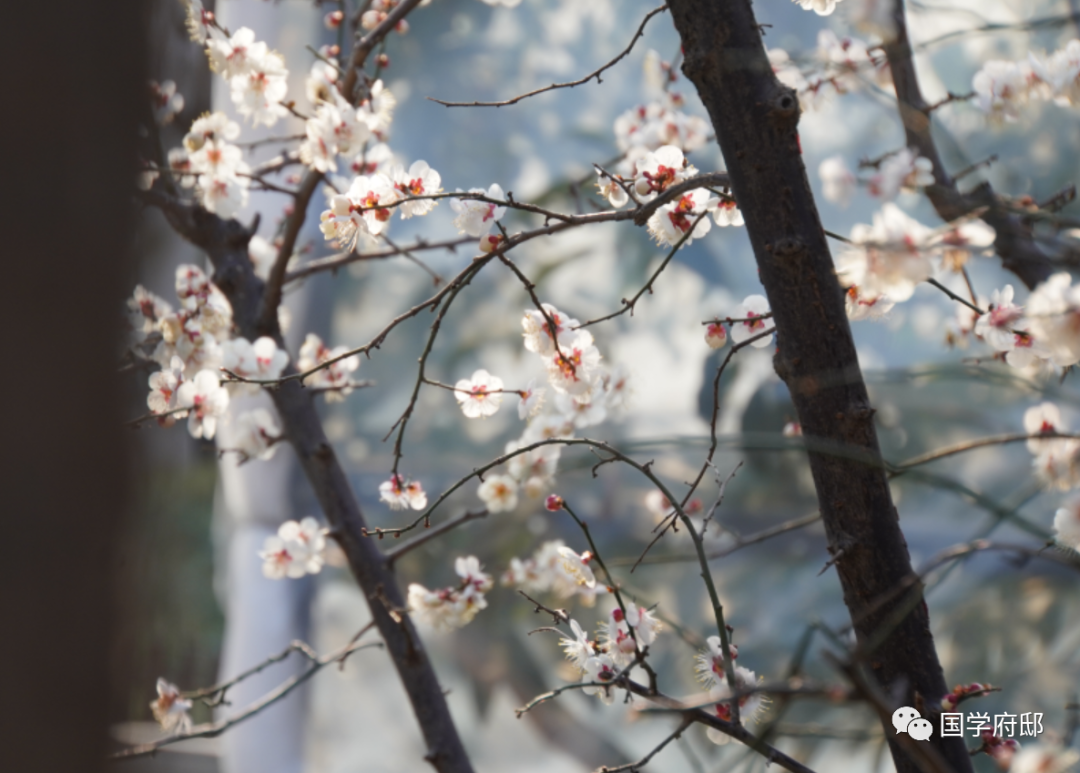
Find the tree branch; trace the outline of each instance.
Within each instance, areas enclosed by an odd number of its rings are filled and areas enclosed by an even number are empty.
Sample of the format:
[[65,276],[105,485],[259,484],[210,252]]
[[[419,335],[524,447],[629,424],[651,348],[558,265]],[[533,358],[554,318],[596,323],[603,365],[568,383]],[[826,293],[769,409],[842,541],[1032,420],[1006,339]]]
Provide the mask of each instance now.
[[601,74],[612,67],[628,55],[644,32],[645,26],[653,17],[668,9],[666,5],[654,9],[646,14],[630,42],[624,50],[614,58],[596,70],[575,81],[554,84],[528,92],[504,101],[494,102],[452,102],[440,100],[432,97],[426,97],[429,100],[448,107],[499,107],[513,105],[527,98],[549,91],[582,85],[595,78],[598,84],[602,83]]
[[[806,174],[798,138],[799,105],[796,93],[778,82],[764,50],[761,30],[748,0],[717,3],[706,0],[671,0],[669,5],[686,54],[682,72],[694,83],[714,126],[772,310],[777,336],[776,371],[789,388],[803,430],[820,509],[832,553],[847,548],[836,568],[859,640],[873,637],[891,608],[863,615],[867,600],[878,597],[914,574],[882,464],[869,400],[858,362],[841,291]],[[906,613],[870,660],[876,681],[888,689],[904,687],[903,699],[936,702],[948,692],[930,633],[927,609],[923,605]],[[962,739],[932,739],[929,744],[960,773],[973,770]],[[914,773],[920,766],[896,740],[890,724],[886,732],[898,773]],[[856,451],[846,456],[823,453],[811,440]]]
[[996,231],[995,247],[1004,267],[1018,276],[1029,288],[1033,288],[1052,273],[1053,267],[1048,257],[1036,246],[1031,229],[1016,214],[1010,213],[988,183],[981,184],[969,193],[962,194],[946,170],[933,138],[930,112],[933,106],[926,104],[918,80],[906,24],[904,0],[895,0],[893,16],[896,34],[894,39],[883,44],[895,87],[898,109],[904,126],[907,145],[932,162],[935,183],[924,190],[940,217],[948,223],[980,208],[987,208],[979,217]]
[[[373,540],[365,538],[366,522],[345,473],[323,429],[311,396],[297,380],[286,380],[269,392],[281,418],[284,431],[293,447],[363,593],[407,695],[428,748],[424,758],[440,773],[472,773],[472,768],[450,714],[442,688],[410,617],[400,613],[407,606],[391,568]],[[232,305],[234,322],[240,335],[253,340],[260,335],[270,335],[282,347],[282,337],[274,314],[265,329],[260,327],[264,285],[254,274],[247,247],[251,234],[235,220],[225,221],[201,208],[150,190],[145,199],[160,207],[171,225],[184,238],[207,252],[214,267],[213,282],[224,292]]]

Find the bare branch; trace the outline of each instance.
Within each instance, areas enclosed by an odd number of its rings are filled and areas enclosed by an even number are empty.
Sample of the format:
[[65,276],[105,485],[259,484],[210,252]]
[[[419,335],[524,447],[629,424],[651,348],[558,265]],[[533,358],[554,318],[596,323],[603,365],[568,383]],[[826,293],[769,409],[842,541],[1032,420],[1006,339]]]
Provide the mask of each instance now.
[[513,105],[527,98],[549,91],[582,85],[595,78],[598,84],[602,83],[602,73],[616,64],[629,54],[638,40],[643,35],[646,24],[656,15],[668,9],[665,5],[652,10],[644,17],[632,39],[625,49],[612,60],[584,77],[574,81],[554,84],[525,93],[508,100],[497,102],[449,102],[430,97],[426,97],[429,100],[448,107],[499,107]]

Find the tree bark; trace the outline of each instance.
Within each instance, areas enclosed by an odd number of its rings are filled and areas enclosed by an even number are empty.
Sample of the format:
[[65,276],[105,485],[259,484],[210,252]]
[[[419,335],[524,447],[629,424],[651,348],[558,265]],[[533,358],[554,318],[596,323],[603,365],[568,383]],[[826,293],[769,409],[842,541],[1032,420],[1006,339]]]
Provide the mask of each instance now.
[[[778,342],[774,368],[789,389],[810,450],[809,460],[829,543],[858,640],[875,679],[901,703],[921,709],[936,706],[947,690],[930,631],[928,611],[920,597],[896,598],[897,589],[910,586],[920,593],[881,462],[871,408],[826,239],[806,175],[798,137],[799,104],[797,95],[774,77],[749,0],[670,0],[669,5],[684,48],[683,72],[694,84],[712,120],[773,312]],[[936,737],[930,742],[956,771],[973,770],[962,739]],[[884,728],[899,773],[922,769],[895,740],[895,729]]]
[[[343,469],[323,430],[310,393],[295,379],[269,390],[282,421],[284,433],[293,446],[333,531],[369,604],[372,616],[401,679],[428,747],[425,758],[440,773],[471,773],[472,769],[429,658],[405,608],[405,600],[390,567],[373,539],[363,536],[366,523]],[[260,320],[265,283],[254,275],[246,247],[251,234],[235,220],[225,221],[196,206],[184,204],[161,194],[149,193],[147,197],[161,208],[177,232],[207,252],[215,269],[213,280],[230,300],[238,333],[252,340],[262,335],[270,335],[283,345],[276,319]],[[283,375],[297,372],[291,364]]]

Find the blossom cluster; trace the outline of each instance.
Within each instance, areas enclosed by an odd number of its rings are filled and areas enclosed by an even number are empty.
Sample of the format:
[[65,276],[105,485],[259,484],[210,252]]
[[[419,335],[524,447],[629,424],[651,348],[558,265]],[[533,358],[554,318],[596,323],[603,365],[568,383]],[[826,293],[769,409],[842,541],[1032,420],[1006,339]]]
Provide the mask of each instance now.
[[598,584],[589,564],[592,558],[588,551],[579,555],[560,540],[544,542],[531,556],[524,559],[514,557],[500,579],[502,585],[523,590],[531,594],[552,593],[563,599],[578,596],[586,607],[594,606],[596,597],[609,592],[605,585]]
[[287,521],[279,527],[277,534],[267,537],[259,557],[263,559],[263,575],[270,579],[299,578],[307,574],[318,574],[325,563],[326,539],[327,530],[321,526],[314,517],[308,516],[298,522],[294,520]]
[[[241,337],[232,337],[232,308],[225,296],[198,266],[187,264],[177,267],[175,286],[180,308],[174,310],[170,303],[139,285],[127,303],[130,323],[137,348],[147,352],[160,369],[149,377],[148,408],[166,425],[186,416],[192,437],[212,439],[229,405],[230,392],[249,392],[258,388],[254,385],[232,382],[226,388],[218,374],[220,367],[243,379],[277,379],[288,362],[288,355],[269,337],[259,338],[253,343]],[[259,414],[238,417],[238,448],[245,458],[270,458],[280,434],[272,416],[264,408]]]
[[315,109],[313,115],[305,122],[305,138],[300,147],[301,161],[317,171],[325,173],[337,171],[337,156],[345,156],[352,171],[359,172],[364,164],[365,151],[372,140],[382,141],[387,138],[397,99],[381,80],[375,80],[368,89],[366,98],[355,108],[338,90],[338,70],[322,61],[315,61],[306,82],[306,92]]
[[1031,375],[1049,371],[1055,368],[1067,368],[1080,362],[1080,330],[1075,323],[1080,313],[1080,287],[1074,286],[1068,273],[1062,272],[1051,276],[1034,289],[1023,306],[1014,303],[1014,290],[1011,284],[993,292],[985,313],[968,315],[967,330],[994,349],[997,357]]
[[302,372],[330,363],[304,378],[303,382],[306,386],[326,390],[326,402],[339,402],[344,400],[353,390],[350,374],[357,370],[360,364],[359,356],[354,355],[343,357],[349,350],[344,346],[339,346],[332,349],[325,345],[320,337],[313,333],[309,333],[300,349],[297,367]]
[[[822,107],[832,95],[843,95],[870,86],[885,88],[891,86],[891,74],[885,57],[880,48],[853,37],[838,37],[832,30],[819,30],[817,44],[812,61],[801,66],[794,61],[785,49],[769,47],[767,54],[772,68],[779,81],[796,92],[802,110],[811,111]],[[802,2],[826,5],[833,0],[795,0]]]
[[1080,39],[1073,39],[1059,51],[1040,55],[1030,51],[1026,61],[990,60],[973,76],[972,86],[979,108],[995,123],[1017,121],[1022,107],[1032,100],[1050,100],[1061,106],[1080,106]]
[[[1031,437],[1025,442],[1033,457],[1033,467],[1037,477],[1047,485],[1060,491],[1067,491],[1080,487],[1080,440],[1067,437]],[[1053,525],[1057,544],[1080,553],[1080,494],[1073,494],[1056,512]],[[1024,415],[1024,430],[1029,435],[1066,435],[1071,433],[1062,418],[1060,409],[1053,403],[1045,402],[1027,409]]]
[[748,345],[757,348],[766,348],[772,343],[772,335],[764,335],[772,326],[768,321],[771,311],[768,301],[763,295],[755,294],[746,297],[730,318],[716,320],[707,324],[705,338],[707,345],[713,349],[721,349],[726,343],[729,336],[724,324],[731,326],[730,338],[736,345],[762,335]]
[[479,611],[488,606],[484,595],[493,587],[493,578],[481,570],[481,565],[475,556],[457,558],[455,562],[455,573],[462,579],[458,585],[435,590],[430,590],[416,582],[408,586],[407,604],[409,612],[419,622],[439,630],[449,630],[462,627],[470,622]]
[[355,177],[345,194],[333,194],[329,200],[329,208],[322,213],[320,227],[326,239],[334,241],[345,249],[354,249],[361,238],[367,242],[385,233],[396,207],[402,219],[428,214],[438,202],[428,197],[441,191],[441,176],[423,160],[417,160],[407,170],[398,164],[384,172],[380,171]]
[[610,611],[606,625],[601,628],[597,639],[591,640],[575,619],[569,621],[574,638],[564,637],[559,641],[567,657],[581,672],[583,682],[601,683],[582,688],[585,694],[598,696],[604,704],[612,704],[614,697],[612,687],[602,683],[612,682],[620,671],[632,665],[640,649],[651,645],[663,627],[649,610],[626,601],[625,612],[618,605]]
[[272,126],[282,117],[289,113],[283,103],[287,90],[288,71],[281,53],[269,49],[266,43],[255,39],[255,33],[247,27],[241,28],[227,38],[217,26],[210,29],[206,45],[211,70],[222,76],[229,83],[231,99],[239,114],[251,119],[254,126]]
[[620,172],[630,173],[639,159],[647,153],[671,144],[684,152],[691,152],[704,146],[711,131],[708,123],[705,119],[682,112],[686,102],[679,93],[667,91],[658,100],[629,109],[617,117],[614,123],[615,142],[618,148],[625,156],[620,165]]
[[[641,153],[627,175],[599,172],[598,189],[614,208],[626,205],[632,193],[636,202],[642,203],[652,200],[672,186],[690,179],[698,174],[698,170],[686,159],[682,150],[677,145],[665,145],[654,150]],[[662,206],[649,218],[647,225],[649,232],[659,244],[672,246],[684,240],[685,245],[709,232],[712,224],[706,216],[709,212],[718,226],[743,225],[744,220],[731,195],[714,197],[704,188],[689,191],[676,200]]]
[[[522,320],[525,349],[537,355],[544,366],[553,399],[546,400],[547,388],[536,386],[534,379],[524,390],[517,390],[519,418],[529,421],[521,436],[505,446],[508,454],[542,441],[572,437],[575,429],[596,425],[625,409],[629,393],[628,378],[622,368],[607,369],[601,362],[602,357],[590,333],[580,327],[581,323],[550,304],[542,304],[542,310],[526,310]],[[517,507],[519,490],[531,498],[539,498],[552,486],[561,450],[556,443],[518,453],[509,460],[506,473],[488,475],[478,489],[478,494],[490,512],[510,511]],[[481,370],[455,384],[455,394],[465,415],[471,418],[489,416],[497,411],[506,392],[500,378]]]
[[[731,699],[734,694],[748,692],[738,698],[740,720],[745,723],[749,719],[756,719],[764,709],[766,702],[765,694],[759,692],[749,692],[757,687],[759,679],[752,670],[737,665],[733,668],[735,687],[734,693],[726,678],[726,658],[719,635],[707,638],[707,649],[696,656],[696,669],[700,680],[708,691],[709,701],[715,701],[714,711],[719,718],[728,722],[732,721]],[[707,735],[712,742],[721,745],[729,742],[729,736],[713,728],[708,728]],[[729,644],[729,655],[733,663],[738,656],[738,648]]]
[[227,219],[236,215],[249,201],[250,167],[244,160],[241,148],[232,142],[239,136],[240,126],[220,111],[203,115],[193,122],[180,147],[171,149],[168,154],[168,162],[171,173],[183,188],[195,188],[201,205],[209,211]]
[[918,284],[930,278],[935,270],[935,257],[951,266],[962,265],[968,254],[982,252],[992,245],[995,235],[994,230],[977,219],[939,229],[930,229],[907,215],[894,203],[887,203],[874,215],[872,224],[857,224],[852,228],[849,246],[836,256],[837,275],[847,291],[847,311],[852,320],[879,319],[896,303],[909,300]]
[[885,202],[894,200],[900,192],[917,192],[935,183],[932,161],[922,157],[913,148],[904,148],[882,158],[877,164],[876,171],[867,179],[861,180],[849,169],[840,155],[825,159],[819,166],[818,173],[822,182],[824,198],[845,207],[849,204],[859,184],[864,184],[869,193]]

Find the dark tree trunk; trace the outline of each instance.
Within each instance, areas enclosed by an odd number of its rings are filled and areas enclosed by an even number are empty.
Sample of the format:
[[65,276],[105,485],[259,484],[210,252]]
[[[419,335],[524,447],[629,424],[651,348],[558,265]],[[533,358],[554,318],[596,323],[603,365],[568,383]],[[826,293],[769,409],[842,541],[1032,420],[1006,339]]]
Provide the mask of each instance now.
[[143,83],[141,1],[3,4],[4,45],[0,49],[0,89],[6,105],[0,140],[5,149],[2,222],[5,296],[0,311],[4,333],[2,469],[6,549],[0,567],[0,661],[4,668],[4,693],[0,716],[0,769],[22,773],[103,770],[107,747],[108,649],[112,618],[112,570],[126,490],[128,459],[121,414],[122,377],[117,371],[133,209],[136,128],[145,87]]
[[[799,104],[795,92],[779,83],[771,70],[749,0],[671,0],[669,4],[684,47],[684,73],[695,85],[715,128],[774,316],[778,342],[774,368],[789,388],[810,450],[809,459],[829,543],[860,645],[876,644],[865,659],[875,678],[887,692],[899,691],[901,702],[921,709],[937,705],[947,690],[930,631],[927,608],[920,598],[896,592],[907,587],[919,591],[880,457],[871,407],[860,370],[840,288],[802,160],[798,134]],[[932,744],[955,771],[971,771],[971,763],[961,738],[939,739],[936,732]],[[898,771],[905,773],[921,769],[887,726],[886,733]]]

